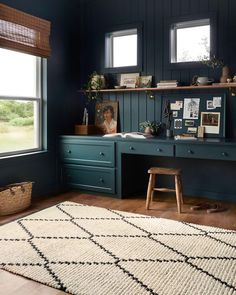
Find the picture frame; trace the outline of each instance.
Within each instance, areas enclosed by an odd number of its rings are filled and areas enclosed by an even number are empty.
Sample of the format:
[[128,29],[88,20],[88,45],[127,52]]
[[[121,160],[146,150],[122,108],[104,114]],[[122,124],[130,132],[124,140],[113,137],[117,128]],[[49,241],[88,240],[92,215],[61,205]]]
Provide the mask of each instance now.
[[201,124],[200,126],[204,127],[204,132],[207,134],[219,134],[220,132],[220,117],[221,113],[219,112],[201,112]]
[[136,88],[138,84],[139,78],[139,73],[128,73],[126,74],[121,74],[120,81],[120,86],[128,88]]
[[152,84],[152,76],[142,76],[138,77],[137,82],[138,80],[137,84],[137,87],[140,88],[151,88]]
[[97,102],[95,108],[95,125],[98,131],[103,134],[108,134],[117,133],[118,110],[118,102],[116,101],[109,101],[104,100],[103,102]]

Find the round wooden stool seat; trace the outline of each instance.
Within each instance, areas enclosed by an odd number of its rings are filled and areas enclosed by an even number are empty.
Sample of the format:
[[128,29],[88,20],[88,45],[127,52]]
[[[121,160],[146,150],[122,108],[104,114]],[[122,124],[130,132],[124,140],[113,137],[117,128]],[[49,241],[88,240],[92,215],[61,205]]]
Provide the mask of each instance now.
[[[181,169],[172,168],[156,167],[151,167],[148,171],[149,175],[150,173],[147,193],[146,204],[146,208],[148,211],[151,202],[153,201],[153,196],[155,191],[168,192],[175,192],[177,205],[178,213],[181,213],[182,210],[183,198],[181,174]],[[159,188],[155,187],[156,179],[157,174],[158,175],[165,175],[174,176],[175,180],[175,189],[165,188]]]

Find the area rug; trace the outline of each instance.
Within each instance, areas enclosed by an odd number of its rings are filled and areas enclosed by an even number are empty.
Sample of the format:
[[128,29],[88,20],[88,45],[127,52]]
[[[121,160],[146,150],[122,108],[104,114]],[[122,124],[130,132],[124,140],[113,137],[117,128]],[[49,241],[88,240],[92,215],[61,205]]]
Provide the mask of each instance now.
[[118,295],[151,294],[167,295],[186,294],[193,295],[197,294],[228,295],[236,294],[236,232],[222,229],[191,224],[147,216],[83,205],[71,202],[65,202],[20,219],[0,227],[0,265],[2,269],[15,273],[55,288],[74,294]]

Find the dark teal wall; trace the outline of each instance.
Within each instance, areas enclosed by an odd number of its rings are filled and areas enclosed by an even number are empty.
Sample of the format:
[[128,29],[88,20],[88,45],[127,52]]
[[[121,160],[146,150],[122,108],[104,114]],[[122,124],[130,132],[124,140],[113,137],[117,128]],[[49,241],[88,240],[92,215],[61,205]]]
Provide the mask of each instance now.
[[[210,14],[215,16],[216,23],[213,29],[215,36],[215,53],[229,65],[234,75],[236,74],[236,41],[234,32],[236,31],[236,0],[230,0],[113,0],[85,0],[83,9],[85,17],[83,44],[83,72],[82,81],[85,82],[89,74],[95,70],[100,73],[104,73],[104,33],[112,31],[115,26],[136,23],[141,23],[143,27],[143,66],[142,75],[154,75],[154,85],[161,79],[176,79],[189,86],[193,76],[197,75],[213,77],[217,81],[221,75],[220,70],[213,71],[203,65],[191,67],[179,67],[168,64],[168,30],[167,23],[171,18],[188,17],[192,15],[203,15]],[[236,162],[175,159],[152,159],[150,164],[183,167],[184,187],[187,194],[211,197],[236,201],[236,188],[233,180],[236,175]],[[163,98],[171,94],[179,98],[190,97],[193,93],[199,95],[207,92],[194,90],[194,92],[174,91],[155,95],[155,100],[150,100],[145,93],[132,93],[106,94],[103,98],[119,101],[120,121],[121,131],[138,131],[139,123],[145,120],[162,120]],[[226,132],[227,136],[236,138],[236,98],[227,95],[227,113]],[[78,110],[79,115],[77,122],[81,121],[82,111]],[[79,98],[83,102],[83,95]]]
[[48,145],[46,153],[31,155],[0,159],[0,185],[26,180],[31,180],[35,181],[34,190],[34,196],[38,196],[44,194],[57,190],[59,175],[58,169],[57,146],[58,134],[64,133],[67,127],[71,125],[77,115],[76,111],[73,115],[73,110],[76,103],[76,99],[77,78],[79,75],[79,65],[76,56],[80,56],[79,50],[80,32],[81,26],[77,25],[80,18],[79,1],[72,1],[63,0],[59,1],[49,0],[3,0],[2,3],[31,14],[51,21],[52,30],[51,33],[51,40],[52,54],[47,63],[47,124],[47,139]]

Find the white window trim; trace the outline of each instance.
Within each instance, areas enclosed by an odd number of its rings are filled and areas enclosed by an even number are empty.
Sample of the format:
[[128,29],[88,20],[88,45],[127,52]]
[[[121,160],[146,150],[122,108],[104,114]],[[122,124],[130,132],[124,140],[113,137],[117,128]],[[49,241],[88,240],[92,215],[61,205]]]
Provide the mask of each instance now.
[[44,80],[42,74],[44,72],[42,67],[44,66],[43,58],[39,57],[36,57],[36,78],[37,84],[36,82],[37,87],[36,92],[36,97],[20,96],[1,96],[0,94],[0,100],[16,100],[29,101],[36,102],[38,111],[34,110],[36,112],[35,117],[36,122],[35,127],[38,130],[35,130],[37,136],[36,140],[37,148],[28,149],[20,150],[13,151],[0,153],[0,157],[12,156],[17,155],[41,151],[43,147],[43,130],[42,126],[43,120],[43,105],[42,107],[43,100],[42,93],[43,93],[42,89]]
[[[210,18],[205,18],[203,19],[199,19],[188,21],[181,22],[173,24],[172,24],[170,32],[170,61],[173,65],[173,63],[180,64],[185,62],[177,62],[177,31],[178,29],[189,28],[193,27],[204,26],[208,25],[211,26],[210,22]],[[189,62],[198,62],[196,61],[186,61]]]
[[113,41],[114,37],[119,37],[133,35],[137,35],[137,64],[132,66],[122,66],[125,67],[137,67],[138,65],[138,30],[137,28],[133,28],[131,29],[126,29],[118,31],[111,32],[106,34],[105,39],[105,68],[110,68],[114,69],[119,68],[123,68],[121,67],[114,67],[113,44]]

